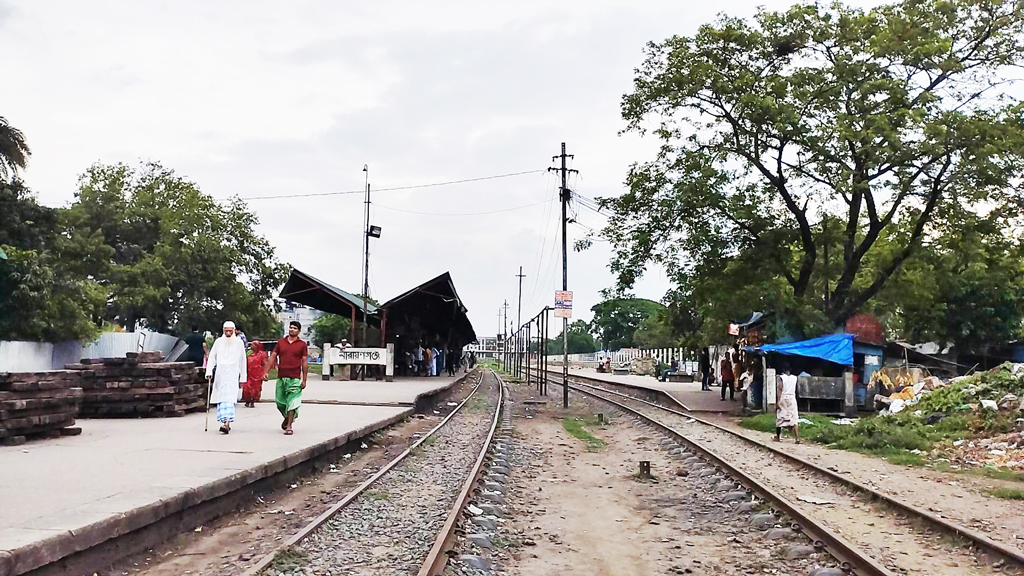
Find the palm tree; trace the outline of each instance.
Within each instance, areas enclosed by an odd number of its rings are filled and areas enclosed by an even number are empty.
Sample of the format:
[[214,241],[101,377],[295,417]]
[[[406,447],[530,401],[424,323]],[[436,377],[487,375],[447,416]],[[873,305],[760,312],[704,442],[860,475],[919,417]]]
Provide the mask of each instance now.
[[10,125],[4,117],[0,116],[0,178],[15,177],[19,168],[24,170],[31,152],[21,131]]

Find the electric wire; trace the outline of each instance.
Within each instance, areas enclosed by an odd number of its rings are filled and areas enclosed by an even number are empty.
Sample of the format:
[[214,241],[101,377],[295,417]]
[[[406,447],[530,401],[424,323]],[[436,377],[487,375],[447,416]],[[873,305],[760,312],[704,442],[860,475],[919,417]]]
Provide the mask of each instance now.
[[[375,189],[373,192],[381,192],[419,189],[492,180],[546,172],[546,170],[530,170],[503,174],[434,183]],[[223,202],[229,202],[235,200],[262,200],[292,198],[321,197],[342,195],[364,194],[366,189],[331,192],[290,194],[245,197],[235,196],[217,200]]]

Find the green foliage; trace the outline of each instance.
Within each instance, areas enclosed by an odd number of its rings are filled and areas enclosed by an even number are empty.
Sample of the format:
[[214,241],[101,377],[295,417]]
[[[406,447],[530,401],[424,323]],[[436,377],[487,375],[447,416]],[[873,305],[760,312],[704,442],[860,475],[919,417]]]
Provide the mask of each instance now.
[[922,410],[923,413],[929,413],[940,412],[946,414],[952,413],[957,410],[966,403],[963,386],[951,385],[922,395],[917,405],[912,408],[915,410]]
[[[931,237],[888,283],[868,309],[887,320],[887,325],[894,336],[911,342],[932,341],[954,344],[958,350],[984,353],[991,347],[1021,338],[1024,324],[1024,242],[1013,231],[1022,229],[1024,221],[1019,210],[996,210],[981,216],[954,208],[943,212],[944,226],[934,232]],[[887,236],[878,241],[883,246],[891,242]],[[898,234],[905,235],[905,231],[897,229]]]
[[106,292],[99,284],[66,273],[51,253],[22,250],[9,246],[3,246],[8,258],[0,261],[0,339],[58,342],[72,340],[90,341],[100,334],[99,320],[106,304]]
[[997,488],[990,488],[986,491],[991,495],[997,498],[1003,499],[1020,500],[1024,500],[1024,490],[1016,488],[1006,488],[1001,487]]
[[[822,331],[841,324],[877,296],[903,266],[917,258],[922,242],[965,220],[1013,205],[1014,181],[1024,169],[1024,132],[1020,106],[1003,91],[1004,76],[1024,60],[1019,4],[997,0],[902,1],[865,11],[837,3],[796,5],[783,12],[760,10],[751,21],[723,16],[691,37],[676,36],[647,47],[647,59],[636,72],[633,90],[622,99],[622,113],[629,131],[650,133],[662,143],[655,158],[631,167],[626,195],[600,200],[613,214],[603,234],[617,249],[612,265],[619,288],[630,288],[650,263],[660,263],[699,306],[705,334],[724,334],[723,324],[754,310],[775,311],[797,330]],[[1004,276],[992,264],[1003,261],[997,251],[978,268],[979,255],[966,257],[967,285],[939,287],[941,301],[978,304],[966,317],[948,322],[945,332],[975,334],[1008,309],[1016,311],[1017,288],[1004,298],[994,289]],[[938,253],[942,270],[959,270],[945,246]],[[1013,315],[993,325],[996,335],[1020,325]],[[1017,264],[1006,270],[1006,278],[1019,273]]]
[[595,314],[589,329],[597,335],[604,350],[616,350],[621,348],[634,347],[638,345],[634,338],[636,331],[649,319],[656,322],[658,315],[665,312],[665,306],[650,300],[628,296],[609,299],[595,305],[590,310]]
[[325,314],[317,319],[312,326],[312,342],[316,347],[323,348],[324,343],[330,343],[335,344],[340,343],[342,339],[348,340],[350,336],[351,319],[342,316],[333,314]]
[[23,133],[9,124],[5,117],[0,117],[0,181],[16,177],[18,170],[26,167],[31,152],[27,144]]
[[135,169],[123,164],[92,166],[80,179],[76,202],[63,214],[65,236],[75,240],[79,250],[93,246],[108,246],[113,252],[91,256],[93,276],[111,292],[107,318],[131,329],[139,321],[152,330],[182,333],[191,323],[211,328],[230,318],[251,337],[274,333],[276,323],[271,306],[273,294],[287,276],[287,268],[275,260],[272,246],[254,231],[258,220],[239,199],[223,205],[174,172],[155,163],[147,163]]
[[[568,337],[568,354],[586,354],[594,352],[599,349],[599,345],[589,332],[589,326],[585,321],[577,320],[568,325],[567,335]],[[553,338],[548,340],[547,347],[547,354],[563,354],[563,337],[561,331]],[[536,351],[537,346],[535,343],[531,345],[531,351]]]
[[23,250],[41,250],[47,248],[53,241],[58,231],[58,211],[38,204],[31,192],[19,179],[8,181],[0,180],[0,245],[6,245]]

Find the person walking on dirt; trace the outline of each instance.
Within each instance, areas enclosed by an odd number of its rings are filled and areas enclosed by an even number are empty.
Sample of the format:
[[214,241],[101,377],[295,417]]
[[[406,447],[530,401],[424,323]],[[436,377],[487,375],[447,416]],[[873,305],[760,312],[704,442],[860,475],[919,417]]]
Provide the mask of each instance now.
[[776,406],[776,432],[775,441],[781,441],[781,432],[783,428],[792,428],[797,444],[800,444],[799,429],[799,417],[796,396],[797,381],[798,377],[790,373],[788,367],[782,367],[782,373],[777,378],[777,392],[778,398]]
[[726,390],[728,387],[729,393],[729,399],[734,401],[735,389],[735,378],[731,361],[727,352],[723,358],[720,365],[721,371],[721,401],[725,401]]
[[306,386],[308,371],[308,345],[298,337],[302,326],[298,321],[290,321],[287,337],[279,339],[266,365],[264,379],[268,379],[270,370],[277,366],[276,401],[277,408],[284,418],[281,427],[286,435],[293,435],[292,425],[297,418],[298,409],[301,405],[301,394]]
[[247,369],[245,347],[235,333],[235,325],[230,321],[223,323],[223,335],[215,341],[210,352],[206,368],[206,378],[213,383],[209,402],[217,405],[217,420],[221,423],[220,432],[228,434],[232,423],[235,418],[235,406],[238,396],[238,391],[247,380]]

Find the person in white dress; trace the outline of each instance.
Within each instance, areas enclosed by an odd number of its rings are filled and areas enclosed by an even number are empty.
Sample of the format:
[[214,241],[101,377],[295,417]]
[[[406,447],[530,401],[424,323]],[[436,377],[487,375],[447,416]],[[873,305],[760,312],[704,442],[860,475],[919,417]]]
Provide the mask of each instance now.
[[212,381],[211,403],[217,404],[217,420],[221,423],[220,432],[228,434],[235,415],[235,404],[238,398],[238,391],[247,379],[247,366],[244,343],[236,334],[233,322],[228,321],[223,324],[223,335],[215,341],[210,352],[206,368],[206,379]]
[[776,420],[776,441],[780,441],[782,428],[792,428],[797,444],[800,444],[799,429],[799,417],[796,396],[797,381],[798,377],[790,373],[789,368],[785,367],[777,378],[777,390],[778,398],[776,406],[777,413]]

